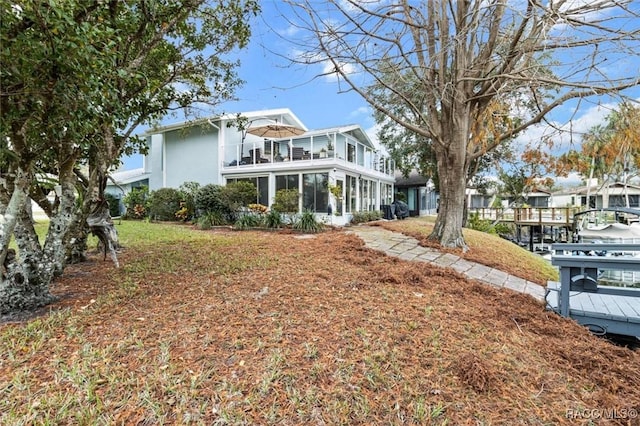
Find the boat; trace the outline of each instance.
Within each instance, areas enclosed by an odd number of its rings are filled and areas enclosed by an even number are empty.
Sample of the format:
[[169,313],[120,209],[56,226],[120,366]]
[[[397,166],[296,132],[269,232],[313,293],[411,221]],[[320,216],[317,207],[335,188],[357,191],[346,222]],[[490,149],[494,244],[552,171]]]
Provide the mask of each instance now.
[[593,209],[575,213],[573,219],[573,240],[578,243],[593,242],[636,244],[640,244],[640,209],[615,207],[611,208]]

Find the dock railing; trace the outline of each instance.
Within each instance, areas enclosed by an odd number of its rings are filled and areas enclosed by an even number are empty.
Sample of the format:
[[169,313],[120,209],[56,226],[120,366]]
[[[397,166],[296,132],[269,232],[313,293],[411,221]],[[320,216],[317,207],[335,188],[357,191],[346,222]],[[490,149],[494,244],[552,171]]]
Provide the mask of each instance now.
[[478,214],[479,219],[525,224],[529,225],[534,224],[544,225],[549,224],[563,225],[568,227],[572,226],[573,219],[573,215],[581,210],[576,207],[518,207],[516,208],[469,208],[468,214]]
[[[627,288],[599,284],[599,276],[604,271],[616,270],[629,271],[640,271],[640,258],[632,255],[640,252],[640,244],[633,244],[552,243],[552,265],[559,267],[560,282],[549,282],[547,286],[547,302],[552,309],[564,317],[571,317],[586,325],[596,327],[604,332],[640,336],[640,288]],[[552,292],[557,292],[557,300],[551,302],[548,298]],[[578,302],[575,310],[571,303],[573,296]]]

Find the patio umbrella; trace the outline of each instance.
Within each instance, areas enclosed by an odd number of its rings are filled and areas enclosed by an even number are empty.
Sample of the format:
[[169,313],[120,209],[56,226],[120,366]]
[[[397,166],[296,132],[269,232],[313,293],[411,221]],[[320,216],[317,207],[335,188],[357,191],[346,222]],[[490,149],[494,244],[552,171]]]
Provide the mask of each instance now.
[[262,125],[254,127],[250,127],[247,131],[249,133],[261,137],[272,138],[276,139],[289,137],[302,135],[306,131],[297,127],[290,125],[277,123],[273,124]]

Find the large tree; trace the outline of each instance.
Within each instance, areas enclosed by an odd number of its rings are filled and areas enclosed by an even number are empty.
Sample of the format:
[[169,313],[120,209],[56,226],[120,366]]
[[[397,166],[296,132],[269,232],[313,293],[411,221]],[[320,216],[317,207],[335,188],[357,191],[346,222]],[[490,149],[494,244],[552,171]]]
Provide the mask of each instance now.
[[[248,0],[71,0],[60,2],[33,1],[1,2],[1,54],[0,177],[0,263],[3,267],[0,285],[0,313],[39,306],[50,301],[49,285],[55,275],[62,272],[74,228],[81,235],[89,214],[104,205],[101,194],[109,168],[116,164],[121,154],[136,147],[127,141],[137,125],[154,121],[172,108],[189,106],[195,101],[216,104],[230,96],[239,82],[234,71],[237,63],[224,60],[224,55],[246,43],[249,36],[248,17],[258,11],[257,1]],[[51,218],[44,243],[36,235],[30,209],[30,198],[39,203]],[[8,247],[11,239],[15,240],[18,253]],[[46,198],[51,191],[54,200]]]
[[[466,180],[475,159],[532,125],[541,122],[552,111],[570,101],[616,93],[638,85],[638,71],[632,60],[640,55],[638,3],[627,0],[568,1],[504,0],[415,1],[401,0],[382,1],[334,0],[323,2],[290,0],[295,16],[289,21],[310,37],[297,37],[302,54],[293,59],[304,64],[331,63],[330,73],[336,74],[349,90],[356,91],[377,111],[387,116],[401,126],[429,140],[436,158],[440,193],[440,212],[431,237],[447,247],[465,247],[462,233]],[[497,101],[501,102],[509,98],[509,116],[519,109],[519,101],[534,105],[534,113],[522,114],[521,119],[504,128],[504,117],[498,117],[500,133],[489,139],[479,137]],[[413,84],[406,85],[406,75],[411,75]],[[416,92],[423,100],[415,104]],[[395,108],[398,102],[404,102],[404,108]],[[387,101],[391,96],[396,100],[390,105]],[[416,143],[417,151],[424,144]]]

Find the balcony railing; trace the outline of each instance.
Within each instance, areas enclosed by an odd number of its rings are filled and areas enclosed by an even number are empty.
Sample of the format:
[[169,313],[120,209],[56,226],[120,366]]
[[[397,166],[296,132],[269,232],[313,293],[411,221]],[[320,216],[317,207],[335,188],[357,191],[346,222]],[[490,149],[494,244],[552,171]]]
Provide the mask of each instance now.
[[393,177],[395,170],[395,165],[392,159],[370,151],[361,156],[346,149],[342,152],[334,149],[326,144],[305,144],[297,145],[288,141],[274,141],[266,140],[262,142],[254,142],[228,145],[223,147],[223,160],[222,165],[223,169],[236,168],[247,168],[252,167],[271,168],[275,166],[280,166],[284,167],[295,162],[302,162],[322,164],[338,164],[356,169],[376,171]]

